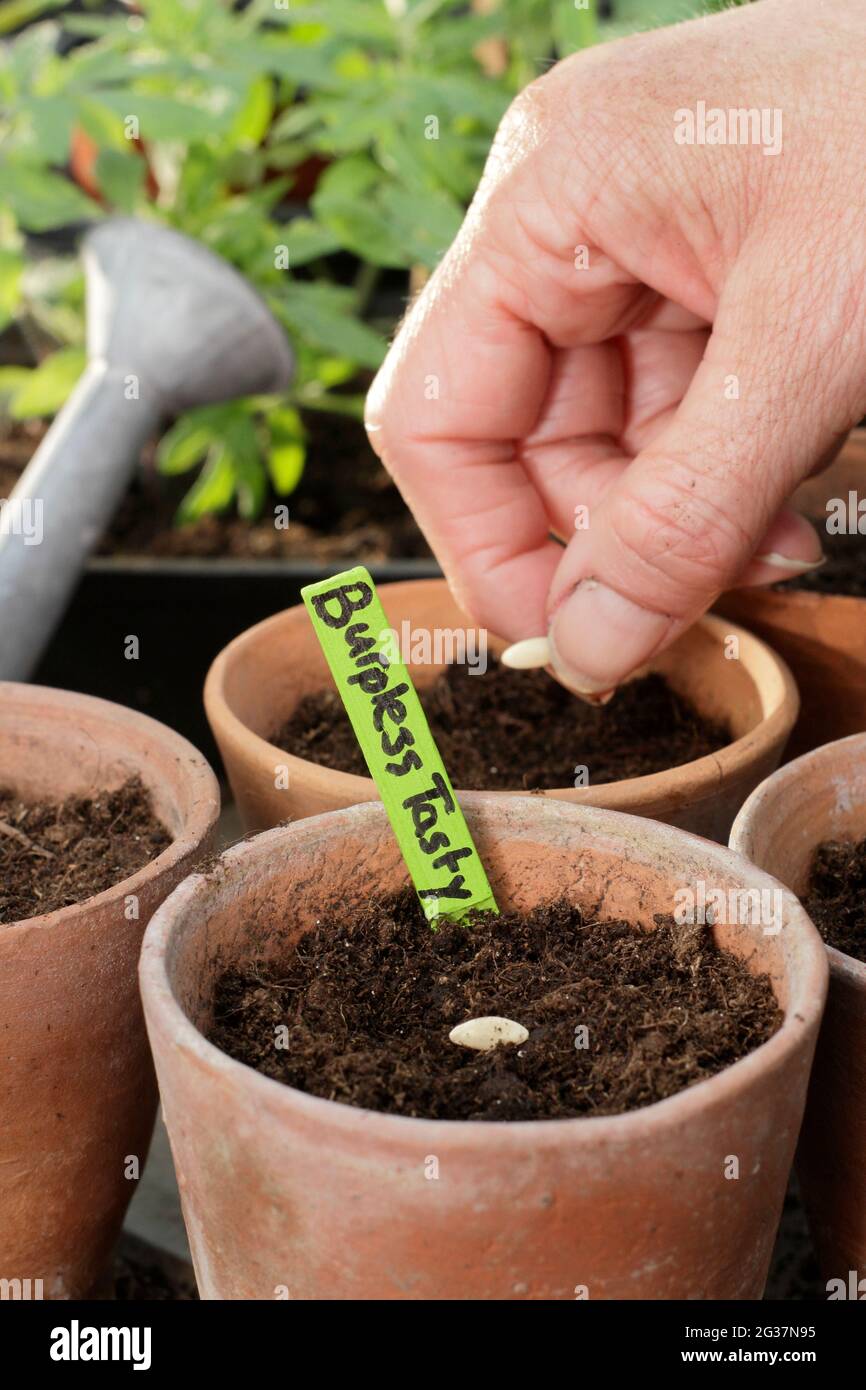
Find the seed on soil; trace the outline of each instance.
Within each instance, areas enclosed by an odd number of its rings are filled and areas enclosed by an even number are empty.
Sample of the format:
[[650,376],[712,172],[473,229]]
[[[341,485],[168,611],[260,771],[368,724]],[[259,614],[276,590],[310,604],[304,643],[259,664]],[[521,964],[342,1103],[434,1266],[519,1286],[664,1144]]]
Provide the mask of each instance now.
[[[418,683],[418,693],[436,743],[457,787],[469,790],[548,790],[588,784],[596,785],[664,771],[718,751],[732,740],[731,728],[704,715],[660,673],[651,673],[621,686],[603,709],[589,705],[541,670],[514,670],[492,659],[485,674],[474,673],[462,665],[450,665],[429,684]],[[294,756],[340,771],[368,777],[368,769],[338,694],[329,688],[308,693],[270,742]]]
[[452,1043],[480,1051],[489,1051],[501,1044],[519,1045],[527,1041],[530,1033],[524,1026],[512,1020],[494,1015],[489,1015],[465,1021],[453,1028],[449,1034],[449,1038]]
[[[463,923],[444,922],[432,932],[411,889],[350,906],[341,900],[320,904],[316,923],[292,948],[269,942],[264,954],[226,965],[215,982],[209,1039],[227,1054],[280,1082],[317,1096],[374,1111],[447,1120],[510,1121],[620,1114],[663,1099],[718,1073],[767,1040],[780,1027],[783,1018],[767,976],[752,976],[744,962],[716,945],[711,928],[657,917],[655,929],[599,918],[562,899],[522,911],[471,914]],[[517,1046],[495,1046],[489,1050],[453,1045],[454,1019],[477,1021],[489,1017],[520,1020],[529,1037]]]

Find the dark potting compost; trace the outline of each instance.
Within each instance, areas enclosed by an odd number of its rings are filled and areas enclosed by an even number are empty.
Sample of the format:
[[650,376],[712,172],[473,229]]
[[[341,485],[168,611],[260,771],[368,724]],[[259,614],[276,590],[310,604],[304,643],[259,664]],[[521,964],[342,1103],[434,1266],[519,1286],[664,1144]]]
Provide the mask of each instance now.
[[[553,789],[576,785],[576,768],[586,766],[590,783],[597,784],[659,772],[712,753],[731,742],[731,730],[705,718],[657,672],[621,687],[606,706],[588,706],[542,671],[517,671],[492,660],[486,674],[471,674],[465,665],[452,665],[418,693],[436,743],[456,785],[468,790]],[[336,770],[367,776],[367,768],[338,694],[327,688],[304,697],[292,715],[270,738],[283,751]]]
[[806,911],[827,944],[859,960],[866,962],[866,839],[859,841],[825,842],[817,847],[811,869],[809,883],[803,900]]
[[856,534],[843,534],[835,535],[822,533],[822,542],[827,562],[819,569],[777,587],[782,592],[793,588],[822,593],[866,598],[866,535]]
[[[346,559],[371,563],[395,559],[429,558],[430,551],[399,492],[370,447],[361,421],[310,411],[305,422],[309,462],[295,491],[286,496],[269,494],[256,521],[237,516],[233,510],[209,514],[178,526],[176,511],[191,483],[192,474],[168,477],[156,471],[154,446],[150,445],[143,451],[141,466],[98,548],[99,555],[193,559],[288,560],[306,559],[321,563]],[[0,498],[8,496],[46,431],[43,421],[16,424],[0,441]],[[274,509],[278,504],[289,507],[289,525],[277,528]]]
[[105,1287],[104,1300],[131,1302],[154,1301],[198,1301],[198,1294],[192,1270],[181,1260],[133,1236],[125,1231],[115,1254],[110,1280]]
[[171,844],[171,836],[153,813],[147,791],[139,778],[131,778],[115,791],[103,792],[89,798],[70,797],[61,804],[30,803],[19,800],[14,792],[0,788],[0,925],[48,913],[92,897],[135,873]]
[[[564,900],[539,906],[527,913],[471,914],[460,925],[444,920],[431,931],[411,890],[368,902],[350,917],[341,903],[329,906],[284,962],[226,969],[216,982],[209,1039],[227,1054],[276,1080],[320,1097],[382,1112],[439,1119],[501,1121],[617,1114],[653,1103],[713,1075],[766,1041],[783,1019],[767,976],[751,976],[738,958],[716,947],[708,926],[677,926],[665,918],[649,933],[623,921],[599,921]],[[528,1041],[482,1053],[452,1044],[447,1035],[458,1022],[492,1013],[518,1021],[530,1031]]]

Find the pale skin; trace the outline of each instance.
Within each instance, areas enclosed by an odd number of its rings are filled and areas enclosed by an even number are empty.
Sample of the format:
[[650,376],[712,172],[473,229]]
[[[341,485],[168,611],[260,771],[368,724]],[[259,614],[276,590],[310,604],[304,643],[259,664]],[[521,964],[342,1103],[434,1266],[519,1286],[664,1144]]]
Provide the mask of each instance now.
[[[785,504],[799,482],[829,461],[866,408],[866,10],[863,0],[761,0],[751,6],[577,54],[527,89],[507,112],[462,231],[406,318],[368,397],[368,435],[412,508],[463,607],[475,621],[513,642],[548,635],[557,676],[582,694],[615,687],[694,622],[727,587],[775,582],[821,561],[816,530]],[[782,148],[773,156],[752,145],[677,144],[675,112],[710,107],[781,110]]]

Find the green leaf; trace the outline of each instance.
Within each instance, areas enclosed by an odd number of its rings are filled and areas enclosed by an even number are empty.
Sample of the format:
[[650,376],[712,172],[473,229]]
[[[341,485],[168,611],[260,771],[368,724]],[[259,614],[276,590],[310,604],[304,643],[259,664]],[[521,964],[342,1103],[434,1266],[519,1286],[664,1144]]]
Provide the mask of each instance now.
[[140,40],[134,40],[125,29],[116,24],[106,38],[77,47],[59,60],[55,85],[58,90],[65,90],[76,95],[90,95],[99,99],[110,91],[121,96],[121,86],[127,90],[144,78],[154,78],[173,71],[177,65],[170,59],[152,59],[146,51],[142,54]]
[[[251,521],[260,514],[267,492],[267,475],[261,452],[258,432],[247,402],[239,401],[217,408],[216,417],[211,417],[215,448],[221,450],[223,458],[232,471],[234,481],[233,490],[241,516]],[[199,515],[204,514],[202,500],[198,498]]]
[[345,157],[337,161],[324,171],[317,190],[317,197],[325,202],[329,198],[349,199],[363,197],[377,182],[382,176],[377,164],[365,153]]
[[418,261],[433,268],[455,236],[463,217],[462,207],[443,189],[403,189],[364,154],[336,162],[324,173],[312,202],[316,217],[329,228],[345,248],[375,265],[402,269]]
[[356,365],[347,358],[320,358],[317,364],[317,382],[326,389],[341,385],[350,380],[357,374]]
[[0,367],[0,399],[7,400],[15,395],[27,382],[32,372],[30,368],[18,366]]
[[0,329],[9,323],[18,311],[21,301],[21,286],[24,264],[22,256],[15,251],[0,248]]
[[236,487],[238,511],[244,519],[254,521],[260,516],[268,490],[268,475],[264,462],[260,456],[241,455],[231,459],[236,473]]
[[311,218],[299,217],[281,229],[281,244],[287,248],[290,269],[302,265],[338,250],[341,244],[339,237],[330,229]]
[[189,220],[192,216],[203,215],[206,222],[210,222],[216,210],[224,206],[225,200],[224,179],[222,175],[222,159],[205,146],[200,144],[187,150],[177,169],[176,190],[172,211],[177,226],[193,235],[200,235],[200,227]]
[[114,209],[130,214],[134,212],[142,200],[146,173],[146,163],[134,153],[123,154],[109,148],[100,152],[97,157],[95,171],[97,183],[109,205]]
[[360,421],[364,420],[366,396],[360,395],[320,391],[316,392],[311,386],[298,392],[299,403],[306,409],[328,414],[340,415]]
[[320,199],[317,194],[312,202],[317,216],[332,233],[342,247],[374,265],[391,268],[408,268],[412,262],[411,251],[375,203],[365,205],[346,199],[330,196]]
[[365,151],[387,126],[392,118],[387,100],[375,83],[366,89],[337,97],[319,96],[315,97],[315,108],[321,119],[322,128],[311,137],[311,143],[317,151],[329,157],[350,155]]
[[315,106],[307,102],[290,106],[275,119],[269,134],[269,146],[273,146],[282,140],[295,141],[305,136],[320,123],[320,116]]
[[380,198],[384,217],[393,235],[398,239],[411,263],[419,262],[430,269],[434,268],[457,234],[463,219],[463,210],[445,191],[431,192],[423,199],[393,183],[381,189]]
[[242,148],[256,148],[262,141],[268,132],[274,112],[274,101],[273,82],[269,76],[261,75],[251,83],[247,97],[234,119],[228,134],[231,141]]
[[78,257],[67,256],[63,257],[46,256],[38,259],[28,258],[25,263],[23,283],[23,297],[26,311],[45,336],[67,346],[83,344],[85,337],[84,314],[84,276]]
[[387,344],[375,331],[346,312],[345,299],[334,288],[323,283],[309,284],[293,283],[283,296],[272,300],[272,306],[289,329],[299,333],[314,346],[329,353],[350,358],[361,365],[376,369],[384,359]]
[[471,15],[464,13],[458,23],[451,23],[426,26],[420,37],[423,44],[423,55],[432,70],[455,68],[461,64],[475,64],[471,54],[474,47],[483,40],[492,37],[504,37],[507,31],[506,22],[502,11],[498,10],[486,15]]
[[302,440],[306,437],[300,414],[295,407],[283,404],[274,406],[268,411],[267,422],[270,431],[272,440],[289,441]]
[[[65,32],[86,38],[100,38],[114,31],[117,25],[117,18],[100,18],[93,16],[67,14],[62,17],[63,28]],[[58,5],[66,0],[57,0]],[[43,5],[45,0],[39,0]]]
[[564,56],[593,45],[598,39],[595,0],[589,0],[588,5],[579,9],[573,0],[556,0],[552,15],[553,34],[559,55]]
[[[403,23],[411,31],[424,25],[431,26],[424,36],[425,42],[429,36],[431,28],[434,32],[443,25],[430,25],[431,20],[435,20],[443,10],[455,11],[455,0],[415,0],[407,7]],[[451,13],[445,17],[445,26],[449,28],[455,27],[453,21],[458,17]],[[462,29],[463,25],[467,22],[463,15],[461,6],[458,28]]]
[[306,457],[306,445],[304,428],[298,411],[294,407],[277,406],[268,413],[267,419],[270,435],[270,442],[266,457],[268,472],[274,489],[280,496],[286,496],[295,490],[303,474]]
[[222,435],[223,446],[234,470],[238,510],[241,516],[252,521],[260,514],[267,492],[267,475],[261,453],[258,434],[252,418],[244,409],[235,407],[229,411]]
[[267,455],[267,466],[272,486],[278,495],[286,496],[292,493],[298,485],[303,474],[306,460],[306,443],[302,440],[296,439],[280,443],[272,443]]
[[405,268],[412,263],[406,247],[377,204],[376,187],[387,179],[370,158],[363,154],[338,161],[325,171],[312,201],[312,207],[317,219],[329,229],[343,247],[373,264],[386,267]]
[[6,43],[0,53],[0,75],[4,80],[4,86],[13,95],[31,91],[37,76],[41,83],[47,71],[56,70],[57,62],[54,52],[58,29],[54,23],[43,23],[28,28]]
[[97,100],[87,96],[78,96],[75,105],[75,119],[100,149],[109,148],[122,152],[131,153],[130,144],[124,133],[123,119],[115,112],[109,110]]
[[163,436],[158,446],[156,456],[157,467],[162,474],[172,476],[185,473],[198,464],[205,455],[215,439],[215,424],[219,417],[212,407],[205,407],[198,410],[192,410],[179,417]]
[[614,16],[616,20],[644,28],[661,26],[692,17],[708,7],[699,0],[615,0]]
[[128,88],[121,91],[102,91],[98,98],[106,107],[124,120],[132,116],[138,120],[140,137],[144,140],[175,140],[185,142],[214,135],[230,127],[237,104],[226,100],[221,110],[215,101],[213,110],[205,110],[201,106],[170,97],[155,95]]
[[29,147],[42,163],[64,164],[69,156],[71,129],[74,121],[75,106],[66,95],[48,96],[41,95],[22,104],[20,108],[21,113],[31,124],[34,144]]
[[5,0],[0,17],[0,33],[10,33],[20,27],[49,12],[61,8],[67,0]]
[[355,0],[325,0],[325,3],[291,7],[290,22],[301,24],[319,23],[329,32],[340,39],[369,41],[389,50],[395,49],[397,44],[397,27],[383,4],[372,5]]
[[[472,77],[446,74],[424,77],[413,74],[409,80],[407,94],[416,102],[426,106],[429,114],[471,117],[481,122],[493,134],[508,104],[508,94],[484,76]],[[568,4],[568,0],[555,0],[558,5]]]
[[12,419],[23,420],[35,417],[53,415],[62,407],[84,369],[86,358],[84,351],[78,348],[65,348],[54,352],[28,373],[27,380],[15,394],[8,409]]
[[181,503],[176,516],[177,525],[192,522],[206,515],[225,511],[234,499],[236,487],[236,471],[228,454],[223,445],[215,444],[210,449],[207,461],[200,475]]
[[252,37],[232,47],[231,59],[249,74],[268,72],[294,85],[317,87],[332,81],[332,55],[328,48],[319,44],[301,44],[288,34],[271,33]]
[[38,232],[90,219],[101,214],[101,208],[67,179],[50,171],[22,164],[7,164],[5,194],[20,225],[29,232]]

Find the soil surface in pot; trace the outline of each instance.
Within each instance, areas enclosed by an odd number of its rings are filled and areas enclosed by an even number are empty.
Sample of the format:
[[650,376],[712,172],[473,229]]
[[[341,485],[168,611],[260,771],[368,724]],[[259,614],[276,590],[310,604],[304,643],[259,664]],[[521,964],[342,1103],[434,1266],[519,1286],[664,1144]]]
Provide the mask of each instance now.
[[133,777],[116,790],[87,798],[69,798],[61,804],[21,802],[13,791],[0,789],[0,925],[43,914],[83,901],[131,876],[170,845],[172,837],[153,813],[147,791],[139,779]]
[[[623,921],[599,922],[565,901],[543,904],[528,913],[477,914],[464,925],[444,923],[434,932],[424,920],[413,891],[370,901],[350,920],[342,903],[330,905],[285,961],[223,971],[215,987],[211,1042],[236,1059],[301,1091],[371,1110],[429,1118],[501,1121],[616,1114],[651,1104],[715,1074],[766,1041],[783,1021],[767,976],[752,977],[738,958],[717,948],[707,926],[677,926],[665,918],[649,933]],[[529,1029],[529,1041],[482,1053],[450,1043],[449,1030],[464,1020],[491,1014],[512,1018]]]
[[[485,675],[471,674],[467,665],[452,665],[419,694],[434,737],[456,785],[468,790],[541,790],[610,782],[659,772],[712,753],[731,742],[731,730],[706,719],[659,674],[650,674],[621,687],[606,706],[589,706],[542,671],[514,671],[492,660]],[[285,752],[336,770],[367,776],[367,767],[338,693],[324,689],[306,696],[270,741]],[[581,766],[588,772],[578,780]]]
[[811,870],[809,883],[803,901],[805,909],[827,944],[856,959],[866,962],[866,840],[858,842],[851,841],[826,842],[817,847]]
[[[268,496],[259,521],[246,521],[233,512],[207,516],[183,526],[175,525],[175,513],[195,474],[164,478],[156,471],[153,447],[144,451],[141,468],[98,549],[99,555],[195,558],[351,560],[353,564],[431,556],[428,547],[395,486],[369,447],[362,424],[354,419],[309,412],[306,416],[308,459],[299,487],[289,497]],[[47,429],[41,421],[15,425],[0,441],[0,498],[8,495]],[[289,526],[278,530],[274,523],[274,506],[289,507]]]
[[105,1293],[105,1300],[134,1302],[149,1301],[198,1301],[198,1295],[192,1270],[184,1267],[182,1262],[125,1234],[114,1259],[110,1284]]
[[825,564],[819,569],[775,588],[783,592],[793,589],[802,589],[815,592],[858,597],[866,597],[866,535],[830,535],[822,532],[822,545],[827,558]]

